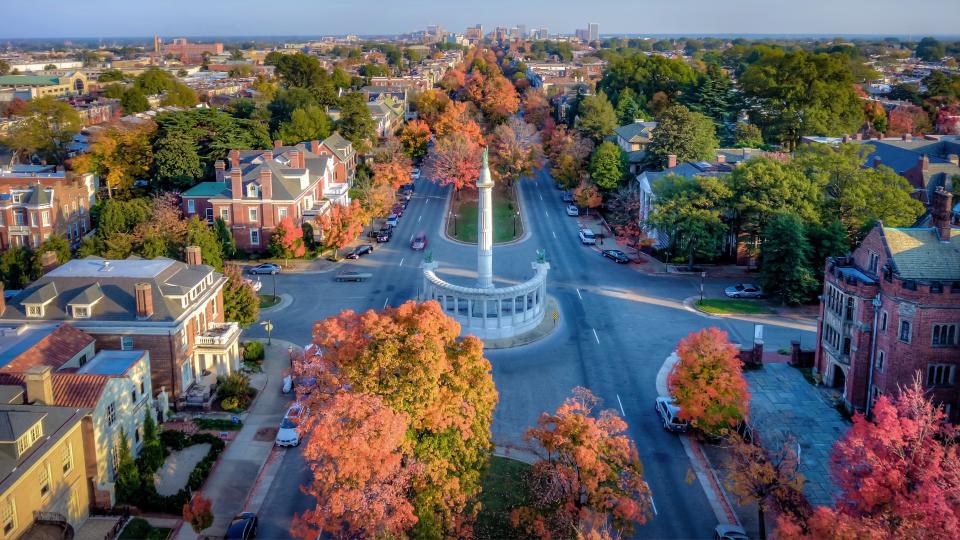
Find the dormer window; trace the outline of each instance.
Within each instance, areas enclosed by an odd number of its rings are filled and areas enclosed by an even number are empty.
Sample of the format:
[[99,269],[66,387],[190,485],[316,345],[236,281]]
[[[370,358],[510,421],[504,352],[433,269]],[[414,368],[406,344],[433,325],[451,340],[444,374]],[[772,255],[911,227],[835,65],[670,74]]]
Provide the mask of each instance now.
[[34,304],[32,305],[26,305],[26,313],[28,317],[35,318],[40,318],[44,316],[44,305],[40,304]]
[[72,311],[73,309],[73,318],[90,318],[90,306],[84,306],[74,305]]
[[255,184],[252,183],[247,185],[247,196],[253,198],[259,197],[259,187]]
[[16,193],[12,193],[12,199],[13,203],[18,204],[22,202],[22,193],[18,193],[14,192]]
[[31,429],[16,440],[18,456],[23,454],[25,452],[36,442],[43,437],[43,431],[42,422],[37,422],[30,428]]

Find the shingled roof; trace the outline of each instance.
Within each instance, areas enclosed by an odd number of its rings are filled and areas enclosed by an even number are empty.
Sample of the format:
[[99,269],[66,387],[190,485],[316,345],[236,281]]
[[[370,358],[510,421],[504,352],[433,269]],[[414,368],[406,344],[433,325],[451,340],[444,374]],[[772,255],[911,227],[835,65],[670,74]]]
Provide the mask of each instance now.
[[16,345],[0,354],[0,372],[24,372],[30,368],[39,365],[49,366],[53,369],[57,369],[70,360],[85,348],[94,342],[94,338],[88,334],[66,324],[62,324],[52,329],[35,329],[36,335],[32,336],[27,336]]
[[883,232],[885,241],[890,253],[897,274],[904,279],[921,280],[960,281],[960,230],[954,228],[949,242],[941,242],[935,228],[896,228],[884,227]]

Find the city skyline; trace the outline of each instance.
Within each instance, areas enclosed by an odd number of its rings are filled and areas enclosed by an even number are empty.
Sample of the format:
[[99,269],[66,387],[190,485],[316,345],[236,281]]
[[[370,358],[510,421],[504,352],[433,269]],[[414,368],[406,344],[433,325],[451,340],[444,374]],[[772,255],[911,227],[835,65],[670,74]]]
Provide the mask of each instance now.
[[588,6],[567,0],[549,2],[533,1],[520,5],[502,0],[490,0],[482,5],[464,5],[451,14],[448,5],[435,0],[415,0],[404,3],[402,10],[380,0],[359,4],[342,0],[313,5],[298,5],[299,17],[257,18],[254,26],[250,17],[260,6],[251,0],[191,2],[184,0],[169,0],[163,9],[143,18],[141,3],[115,0],[94,0],[81,4],[57,0],[47,0],[45,10],[32,3],[19,2],[6,6],[7,19],[17,23],[0,31],[0,39],[131,37],[155,35],[216,36],[299,36],[355,34],[366,35],[392,35],[422,30],[428,25],[438,25],[458,33],[479,22],[486,32],[497,26],[549,27],[553,33],[571,34],[593,22],[599,24],[600,34],[781,35],[953,35],[958,33],[953,21],[960,17],[960,3],[950,0],[916,0],[907,7],[901,0],[850,0],[841,8],[828,0],[815,0],[769,9],[756,0],[731,0],[720,3],[703,0],[681,0],[667,4],[606,0]]

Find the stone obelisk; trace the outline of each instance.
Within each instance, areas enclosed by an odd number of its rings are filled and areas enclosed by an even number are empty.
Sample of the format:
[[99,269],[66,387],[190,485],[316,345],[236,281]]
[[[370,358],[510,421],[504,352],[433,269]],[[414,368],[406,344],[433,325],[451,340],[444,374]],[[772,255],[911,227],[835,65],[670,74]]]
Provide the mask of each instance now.
[[494,185],[490,172],[488,162],[488,153],[485,148],[483,155],[482,170],[477,182],[478,194],[478,242],[477,246],[478,252],[478,288],[493,288],[492,245],[493,241],[492,192]]

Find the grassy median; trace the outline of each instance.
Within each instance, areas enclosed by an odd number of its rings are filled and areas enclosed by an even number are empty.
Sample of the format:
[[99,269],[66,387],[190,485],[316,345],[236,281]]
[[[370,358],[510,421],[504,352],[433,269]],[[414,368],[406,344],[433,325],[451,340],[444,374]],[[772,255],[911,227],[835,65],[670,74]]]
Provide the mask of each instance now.
[[702,311],[713,314],[768,314],[772,311],[763,304],[756,300],[734,299],[706,299],[696,302],[696,306]]
[[[516,199],[516,191],[511,187],[497,185],[493,191],[493,215],[494,243],[508,242],[523,235],[522,220],[515,216],[519,209]],[[456,217],[446,216],[447,224],[447,234],[451,237],[467,243],[476,243],[478,235],[478,225],[477,190],[463,190],[459,195],[459,200],[455,194],[450,209]]]

